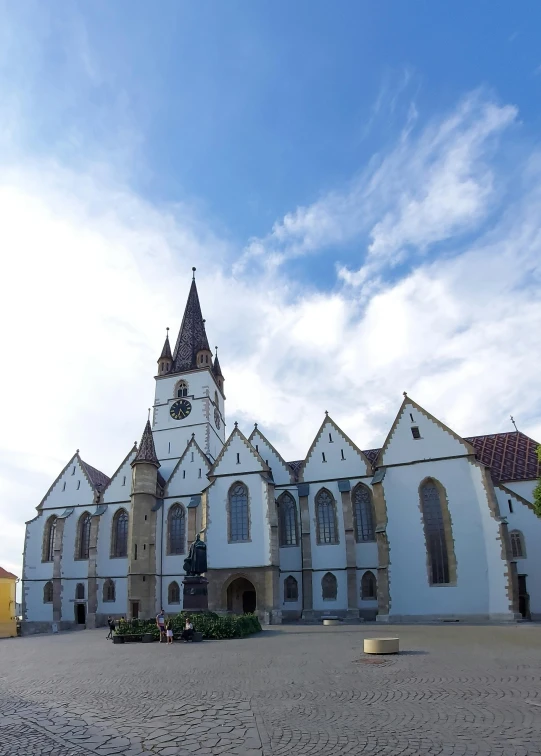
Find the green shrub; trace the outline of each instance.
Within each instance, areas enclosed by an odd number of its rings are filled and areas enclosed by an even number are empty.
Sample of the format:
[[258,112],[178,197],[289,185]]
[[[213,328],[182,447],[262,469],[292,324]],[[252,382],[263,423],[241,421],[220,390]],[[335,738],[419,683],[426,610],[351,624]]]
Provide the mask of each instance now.
[[[216,640],[245,637],[262,630],[258,617],[254,614],[220,616],[212,612],[195,612],[191,613],[182,611],[175,616],[170,617],[175,635],[179,634],[184,630],[186,618],[190,617],[195,631],[201,632],[204,639],[212,639]],[[160,636],[155,620],[133,620],[129,621],[118,621],[115,634],[120,635],[139,635],[150,632],[156,639]]]

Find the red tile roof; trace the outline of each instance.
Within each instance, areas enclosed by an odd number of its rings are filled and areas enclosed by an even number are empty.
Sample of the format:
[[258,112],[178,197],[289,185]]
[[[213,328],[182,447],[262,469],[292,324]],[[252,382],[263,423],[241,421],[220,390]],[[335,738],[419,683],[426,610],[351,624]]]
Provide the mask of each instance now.
[[477,457],[481,462],[490,467],[494,481],[509,481],[532,480],[541,477],[541,464],[538,460],[536,452],[539,443],[518,431],[464,438],[475,448]]
[[0,568],[0,578],[5,578],[18,579],[17,576],[7,571],[1,567]]

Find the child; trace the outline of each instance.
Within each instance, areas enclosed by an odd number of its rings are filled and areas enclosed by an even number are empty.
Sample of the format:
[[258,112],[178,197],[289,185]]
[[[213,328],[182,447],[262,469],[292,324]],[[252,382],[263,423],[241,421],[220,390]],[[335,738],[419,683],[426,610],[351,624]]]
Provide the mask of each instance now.
[[166,624],[167,643],[172,645],[173,641],[173,630],[172,621],[169,619]]

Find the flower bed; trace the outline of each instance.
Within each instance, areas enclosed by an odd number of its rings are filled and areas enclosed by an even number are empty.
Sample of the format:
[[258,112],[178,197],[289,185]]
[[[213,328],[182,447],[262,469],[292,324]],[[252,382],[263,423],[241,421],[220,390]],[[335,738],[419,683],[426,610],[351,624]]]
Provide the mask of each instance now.
[[[216,640],[245,637],[262,630],[258,617],[253,614],[220,616],[212,612],[181,612],[171,618],[174,635],[179,636],[185,628],[186,617],[190,617],[194,630],[202,633],[203,639],[212,639]],[[155,640],[159,638],[159,631],[154,620],[138,620],[124,621],[120,620],[117,624],[114,636],[120,636],[127,640],[141,640],[143,635],[151,634]]]

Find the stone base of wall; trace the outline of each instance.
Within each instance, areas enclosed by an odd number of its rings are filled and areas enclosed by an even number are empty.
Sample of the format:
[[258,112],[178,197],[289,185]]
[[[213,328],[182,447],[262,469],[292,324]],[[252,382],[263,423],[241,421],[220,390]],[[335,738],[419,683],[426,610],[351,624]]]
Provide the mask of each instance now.
[[301,619],[302,614],[302,610],[282,610],[282,621],[286,623],[291,622],[295,622]]
[[377,607],[372,609],[360,609],[358,613],[360,619],[372,622],[377,620],[378,611]]
[[472,624],[499,623],[515,623],[520,617],[512,613],[497,614],[461,615],[456,614],[450,615],[441,614],[437,615],[384,615],[378,614],[376,618],[376,622],[394,624],[421,624],[434,623],[441,624],[457,622]]

